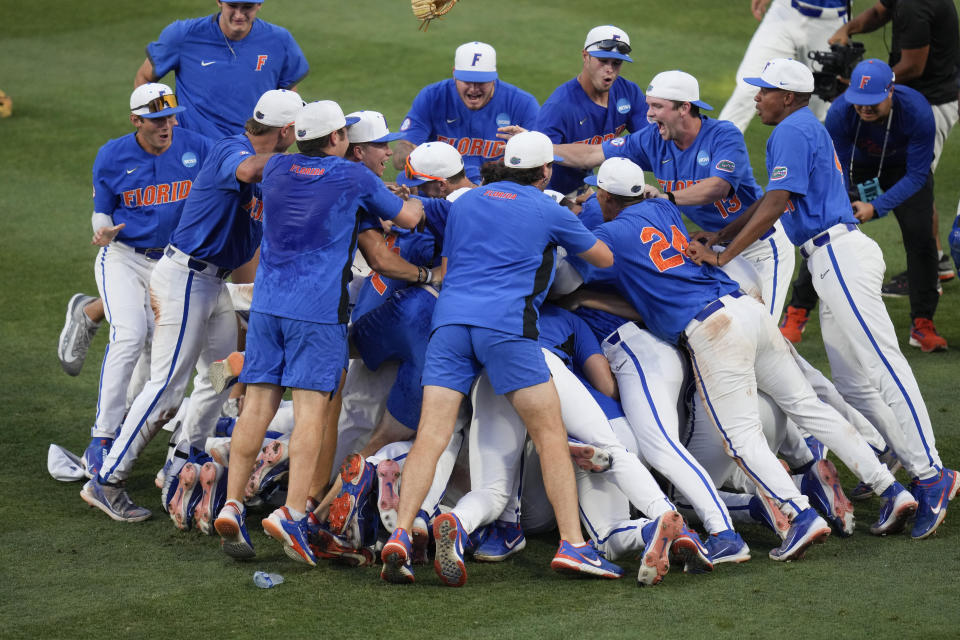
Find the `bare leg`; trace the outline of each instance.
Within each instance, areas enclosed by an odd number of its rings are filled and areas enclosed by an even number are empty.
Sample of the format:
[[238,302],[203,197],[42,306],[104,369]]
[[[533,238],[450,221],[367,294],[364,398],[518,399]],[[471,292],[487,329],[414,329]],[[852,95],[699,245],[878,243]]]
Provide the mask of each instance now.
[[310,486],[313,481],[323,440],[323,432],[328,416],[330,398],[328,393],[313,390],[293,389],[294,427],[290,442],[290,468],[286,506],[300,513],[305,512]]
[[241,504],[244,500],[244,490],[252,472],[257,455],[270,422],[276,413],[283,395],[283,388],[273,384],[250,384],[248,388],[243,410],[235,426],[231,440],[230,459],[227,487],[227,500],[234,500]]
[[105,319],[105,312],[102,298],[97,298],[84,306],[83,311],[92,322],[99,323]]

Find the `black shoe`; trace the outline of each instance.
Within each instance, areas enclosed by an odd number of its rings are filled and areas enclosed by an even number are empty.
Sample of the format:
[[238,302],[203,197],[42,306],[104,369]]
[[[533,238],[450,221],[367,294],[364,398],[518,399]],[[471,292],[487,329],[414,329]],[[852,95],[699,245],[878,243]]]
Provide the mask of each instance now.
[[939,257],[938,266],[939,282],[945,282],[954,279],[956,276],[953,263],[949,255],[945,254]]

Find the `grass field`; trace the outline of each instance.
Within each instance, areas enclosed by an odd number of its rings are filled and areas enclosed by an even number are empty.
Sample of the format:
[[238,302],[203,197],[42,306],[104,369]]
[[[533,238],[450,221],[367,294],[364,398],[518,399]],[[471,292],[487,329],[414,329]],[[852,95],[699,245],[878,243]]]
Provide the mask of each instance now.
[[[161,511],[153,477],[164,456],[162,437],[147,450],[128,482],[133,499],[158,513],[144,524],[120,525],[89,509],[77,496],[81,485],[54,482],[45,471],[46,447],[52,441],[79,452],[85,446],[95,406],[98,369],[106,332],[98,334],[83,373],[75,379],[62,374],[54,354],[65,303],[74,291],[94,292],[90,238],[90,168],[98,146],[129,131],[126,107],[134,73],[144,57],[144,47],[170,20],[213,13],[213,0],[153,2],[4,2],[0,34],[0,87],[15,98],[15,116],[0,122],[0,253],[4,279],[0,324],[0,439],[9,461],[0,470],[0,637],[11,638],[258,636],[272,632],[284,637],[640,637],[956,637],[960,616],[955,588],[960,561],[960,513],[953,513],[935,538],[917,544],[905,536],[877,540],[867,530],[879,507],[877,499],[858,507],[857,535],[813,549],[805,561],[782,565],[765,558],[774,541],[761,528],[743,528],[754,553],[751,563],[721,567],[708,576],[669,575],[661,586],[641,591],[634,586],[635,563],[626,563],[628,578],[611,584],[562,579],[546,568],[556,545],[553,536],[535,537],[521,556],[503,565],[470,566],[470,582],[461,590],[442,589],[429,567],[418,570],[419,584],[404,589],[380,583],[373,568],[353,570],[327,565],[310,571],[292,563],[254,526],[250,528],[260,556],[252,563],[229,562],[213,539],[177,532]],[[649,0],[612,0],[595,7],[576,1],[463,0],[446,19],[419,33],[406,0],[267,1],[261,17],[290,28],[313,67],[299,90],[307,100],[336,99],[345,110],[379,109],[396,128],[419,87],[449,75],[455,46],[477,38],[497,47],[501,77],[544,100],[553,88],[578,73],[581,39],[591,26],[613,22],[630,33],[637,63],[624,66],[624,76],[644,86],[657,71],[679,67],[699,77],[703,99],[719,109],[729,94],[738,62],[755,25],[746,0],[688,0],[681,5]],[[960,282],[947,282],[936,320],[954,351],[925,356],[905,345],[909,319],[906,299],[889,302],[890,312],[931,411],[942,458],[950,467],[960,465],[960,430],[956,400],[960,357]],[[960,194],[960,135],[953,134],[938,170],[936,191],[944,239]],[[890,219],[866,227],[885,249],[889,274],[903,270],[905,262],[896,224]],[[757,179],[766,184],[762,150],[770,130],[755,121],[746,135]],[[815,320],[799,348],[815,365],[827,367]],[[250,577],[257,568],[284,574],[287,582],[269,592],[255,588]],[[882,34],[863,38],[869,55],[886,58]]]

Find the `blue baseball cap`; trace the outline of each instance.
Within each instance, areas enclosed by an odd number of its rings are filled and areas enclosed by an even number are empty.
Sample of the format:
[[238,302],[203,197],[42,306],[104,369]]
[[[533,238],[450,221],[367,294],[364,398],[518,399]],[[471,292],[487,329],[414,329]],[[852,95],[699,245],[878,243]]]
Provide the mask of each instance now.
[[888,64],[878,59],[867,59],[858,64],[851,75],[849,88],[843,94],[847,102],[856,105],[874,105],[880,103],[888,97],[893,86],[894,78],[894,73]]

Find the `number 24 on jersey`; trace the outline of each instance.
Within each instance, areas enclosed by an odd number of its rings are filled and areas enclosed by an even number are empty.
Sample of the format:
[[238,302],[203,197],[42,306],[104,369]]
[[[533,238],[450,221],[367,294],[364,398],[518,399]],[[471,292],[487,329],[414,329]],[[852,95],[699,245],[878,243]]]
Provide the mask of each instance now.
[[[649,249],[649,257],[661,273],[684,264],[684,252],[688,244],[685,234],[674,225],[670,225],[671,238],[669,242],[662,231],[652,226],[645,226],[641,231],[641,242],[645,244],[652,243]],[[673,255],[666,256],[667,252]]]

